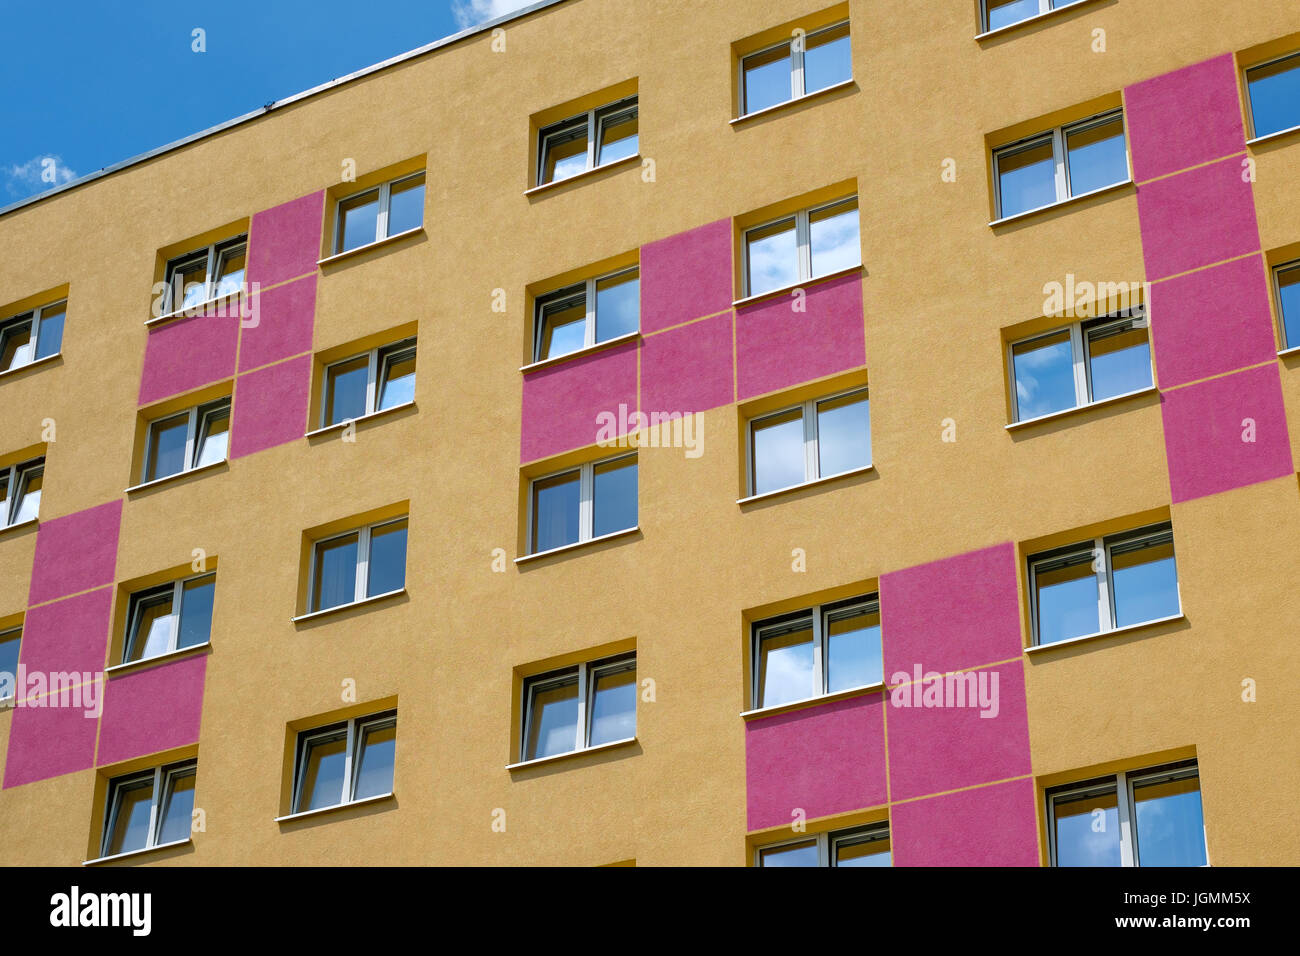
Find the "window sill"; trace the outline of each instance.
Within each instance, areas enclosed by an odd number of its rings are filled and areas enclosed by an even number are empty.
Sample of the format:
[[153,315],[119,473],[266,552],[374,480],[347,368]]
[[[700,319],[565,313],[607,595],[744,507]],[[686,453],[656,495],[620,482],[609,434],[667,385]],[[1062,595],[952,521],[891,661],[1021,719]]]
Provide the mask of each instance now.
[[407,594],[405,587],[398,589],[335,606],[292,617],[290,622],[295,624],[320,618],[375,603],[397,595]]
[[1069,10],[1073,10],[1086,4],[1089,0],[1075,0],[1075,2],[1037,14],[1004,26],[976,35],[974,39],[978,41],[1005,34],[1027,25],[1042,21]]
[[729,120],[729,124],[734,126],[790,108],[811,100],[827,96],[837,91],[852,87],[855,82],[851,76],[850,78],[819,90],[799,96]]
[[846,477],[867,474],[874,472],[874,464],[838,473],[833,475],[822,477],[794,485],[735,500],[737,505],[744,505],[832,482]]
[[514,563],[518,564],[540,559],[629,535],[640,531],[639,525],[629,528],[550,549],[545,551],[537,552],[515,558]]
[[630,745],[637,742],[636,736],[598,745],[570,751],[563,753],[507,765],[506,770],[511,771],[520,770],[568,759]]
[[132,671],[145,669],[151,665],[193,654],[197,652],[211,647],[211,640],[202,643],[170,651],[147,658],[113,665],[103,669],[106,676]]
[[193,468],[160,478],[129,487],[124,492],[128,495],[197,474],[207,472],[229,463],[227,458],[222,460]]
[[353,807],[361,806],[395,798],[394,792],[390,791],[386,793],[312,810],[294,813],[274,818],[274,822],[279,823],[291,822]]
[[48,356],[28,362],[20,366],[0,372],[0,379],[10,376],[15,376],[20,373],[24,372],[36,367],[48,364],[62,357],[61,352],[57,352],[52,355]]
[[192,844],[192,839],[187,838],[117,854],[84,861],[82,866],[91,866],[103,863],[121,860],[166,849]]
[[[182,318],[193,318],[202,316],[209,308],[215,305],[231,303],[236,316],[241,315],[242,294],[231,294],[215,298],[163,315],[146,320],[145,324],[146,328],[162,324]],[[227,318],[231,311],[227,308]]]
[[1253,138],[1246,141],[1248,147],[1267,143],[1277,139],[1283,138],[1300,132],[1300,125],[1297,125],[1271,133]]
[[544,368],[555,366],[584,356],[636,340],[641,336],[638,330],[561,355],[539,361],[520,367],[519,372],[526,374]]
[[1084,635],[1047,644],[1036,644],[1026,648],[1026,653],[1031,654],[1108,637],[1126,634],[1163,624],[1185,620],[1185,616],[1181,613],[1105,631]]
[[1129,178],[1123,181],[1102,187],[1042,206],[989,222],[988,226],[994,228],[1039,215],[1048,211],[1064,207],[1098,196],[1134,185],[1133,179]]
[[529,196],[545,192],[593,176],[598,173],[608,171],[634,163],[639,163],[642,158],[639,152],[634,155],[585,170],[572,176],[534,186],[525,190],[524,195]]
[[32,518],[0,528],[0,538],[15,530],[25,528],[29,526],[35,526],[40,522],[38,517]]
[[861,263],[829,273],[756,294],[745,296],[732,302],[732,308],[740,308],[767,299],[777,297],[797,289],[815,286],[856,272],[860,272],[863,267]]
[[366,414],[353,419],[349,419],[307,432],[304,437],[309,439],[329,433],[346,429],[349,424],[356,425],[409,408],[415,407],[415,401],[409,401],[391,407]]
[[1300,355],[1300,346],[1294,346],[1278,351],[1276,355],[1280,358],[1287,358],[1293,356]]
[[1037,424],[1062,418],[1089,410],[1121,402],[1133,398],[1145,395],[1158,393],[1157,387],[1153,385],[1082,405],[1010,423],[1004,426],[1006,430],[1011,431],[1030,427]]
[[346,251],[333,254],[317,261],[318,267],[324,267],[344,259],[359,255],[379,247],[395,243],[401,240],[412,236],[424,234],[424,229],[422,225],[412,229],[406,230]]
[[804,709],[821,704],[830,703],[885,690],[886,684],[882,681],[872,684],[859,686],[831,693],[742,712],[739,716],[747,722],[753,720]]

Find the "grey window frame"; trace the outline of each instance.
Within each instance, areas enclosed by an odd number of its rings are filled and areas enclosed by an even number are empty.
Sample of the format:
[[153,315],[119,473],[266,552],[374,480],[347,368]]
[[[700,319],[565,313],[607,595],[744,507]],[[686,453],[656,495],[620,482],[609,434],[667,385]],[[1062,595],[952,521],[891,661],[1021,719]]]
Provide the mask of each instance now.
[[[213,581],[215,599],[215,570],[174,580],[164,584],[131,592],[129,596],[126,627],[119,664],[136,663],[154,659],[178,651],[185,584],[209,578]],[[170,590],[172,594],[172,608],[169,614],[171,630],[167,649],[149,657],[141,657],[131,661],[130,653],[138,637],[136,631],[142,603],[152,598],[162,596]],[[203,646],[202,643],[183,649],[188,650]],[[211,635],[209,631],[209,638],[203,644],[210,643]]]
[[[1132,158],[1124,108],[1119,107],[1002,145],[993,150],[993,184],[997,221],[1007,218],[1013,218],[1053,207],[1069,200],[1100,192],[1132,181]],[[1075,193],[1071,190],[1067,144],[1069,135],[1112,122],[1119,118],[1124,140],[1127,175],[1125,179],[1082,193]],[[1000,181],[1000,166],[1002,158],[1035,148],[1050,140],[1053,149],[1055,197],[1052,203],[1006,215],[1003,211]]]
[[0,471],[7,472],[7,485],[8,499],[5,504],[2,529],[16,525],[15,518],[26,495],[26,480],[34,474],[44,477],[45,455],[40,457],[11,465]]
[[[829,667],[827,619],[832,615],[859,611],[868,614],[880,615],[880,602],[879,591],[856,597],[815,605],[809,608],[756,621],[751,626],[750,655],[751,668],[750,695],[751,706],[755,709],[788,706],[807,700],[813,700],[833,694],[849,693],[885,685],[883,681],[833,692],[829,691]],[[784,704],[768,705],[761,703],[760,668],[762,641],[765,635],[788,628],[806,621],[813,635],[813,657],[816,686],[808,696]]]
[[[426,187],[426,206],[428,197],[426,171],[422,170],[386,181],[377,186],[366,188],[340,198],[335,204],[333,241],[331,247],[333,255],[341,255],[358,251],[367,247],[409,232],[415,232],[423,228],[424,214],[422,209],[420,226],[398,233],[390,233],[388,227],[391,208],[391,197],[393,188],[417,179],[423,180]],[[376,215],[376,234],[374,239],[348,250],[342,250],[343,234],[343,215],[345,205],[372,193],[378,194],[378,207]]]
[[[534,303],[533,362],[557,360],[575,355],[579,352],[615,339],[596,341],[597,311],[596,293],[598,284],[608,280],[635,274],[639,282],[641,267],[637,264],[564,286],[536,297]],[[545,310],[555,304],[578,300],[582,298],[585,310],[584,337],[583,346],[562,355],[542,357],[541,352],[545,327]],[[637,330],[624,335],[640,334],[640,311],[638,307]]]
[[40,341],[40,332],[46,313],[62,312],[66,317],[67,299],[63,299],[20,313],[0,321],[0,343],[6,331],[30,323],[32,328],[29,346],[32,358],[10,369],[0,370],[0,374],[10,371],[17,371],[39,361],[45,361],[61,354],[62,336],[60,336],[60,349],[50,355],[40,359],[36,357],[39,351]]
[[[566,118],[538,129],[538,152],[537,165],[534,171],[535,186],[543,186],[566,181],[581,173],[558,179],[545,180],[544,176],[551,140],[579,129],[585,130],[586,144],[586,159],[584,169],[580,172],[589,172],[618,161],[602,162],[600,156],[602,131],[608,122],[636,113],[639,121],[639,93],[637,93]],[[638,156],[640,142],[638,129]]]
[[[100,858],[124,855],[161,846],[158,840],[167,810],[174,792],[175,781],[182,777],[192,775],[197,777],[197,757],[155,767],[149,770],[126,774],[113,778],[109,781],[100,846]],[[152,779],[152,793],[149,823],[145,847],[113,854],[109,854],[109,846],[121,806],[116,799],[122,788],[147,779]]]
[[[290,814],[309,812],[300,809],[309,744],[312,740],[335,735],[341,730],[346,730],[344,777],[340,801],[316,809],[321,810],[348,805],[357,801],[355,794],[362,753],[362,746],[367,730],[397,726],[397,709],[392,709],[364,716],[355,717],[299,732],[295,739],[294,775]],[[394,741],[393,773],[395,786],[396,764],[396,745]]]
[[[635,650],[546,672],[526,678],[523,682],[521,690],[523,702],[523,722],[519,753],[521,762],[528,762],[577,753],[591,749],[591,723],[595,684],[600,677],[629,670],[637,671],[637,656]],[[576,676],[578,688],[577,704],[578,712],[575,727],[575,745],[572,749],[545,757],[528,757],[528,745],[534,714],[534,696],[537,691],[568,683]],[[600,747],[610,746],[636,739],[634,728],[633,736],[596,745]],[[636,719],[636,694],[634,694],[634,726]]]
[[[806,91],[806,79],[804,58],[808,44],[814,38],[824,33],[847,28],[850,45],[850,76],[844,82],[851,82],[853,78],[852,63],[852,30],[849,17],[804,33],[799,44],[795,44],[793,37],[763,47],[745,54],[738,61],[738,100],[740,107],[739,119],[793,102],[811,94]],[[781,48],[790,48],[791,73],[790,78],[790,97],[778,103],[755,110],[749,110],[745,101],[745,63],[751,59],[765,55]]]

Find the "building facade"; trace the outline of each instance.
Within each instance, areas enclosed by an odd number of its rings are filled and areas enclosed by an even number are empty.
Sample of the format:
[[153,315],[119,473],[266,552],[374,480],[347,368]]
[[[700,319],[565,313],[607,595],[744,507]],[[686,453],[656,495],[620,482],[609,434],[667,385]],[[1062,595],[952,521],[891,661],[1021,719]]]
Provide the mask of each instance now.
[[1300,7],[1280,0],[1232,8],[1205,0],[883,2],[566,0],[539,5],[0,212],[0,481],[0,659],[1,863],[14,864],[1254,865],[1300,859],[1300,825],[1289,805],[1300,778],[1295,548],[1300,524],[1300,232]]

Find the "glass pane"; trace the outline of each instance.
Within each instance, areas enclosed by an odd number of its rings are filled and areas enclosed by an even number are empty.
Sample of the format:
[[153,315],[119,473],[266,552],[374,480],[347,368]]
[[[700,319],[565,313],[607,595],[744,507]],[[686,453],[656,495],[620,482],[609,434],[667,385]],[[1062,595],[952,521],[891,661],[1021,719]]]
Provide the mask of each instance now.
[[366,415],[369,359],[366,355],[331,366],[327,372],[324,427]]
[[854,610],[829,614],[825,624],[827,664],[827,693],[833,693],[841,690],[880,683],[883,679],[880,618],[878,611]]
[[819,865],[817,845],[815,839],[804,842],[760,850],[759,865],[763,867],[815,867]]
[[200,432],[197,443],[195,467],[216,463],[225,460],[227,456],[230,424],[230,409],[228,405],[208,412],[200,413]]
[[[41,359],[57,354],[60,350],[66,310],[66,306],[60,306],[56,308],[48,308],[42,311],[40,319],[36,359]],[[5,367],[0,363],[0,368]]]
[[14,507],[13,524],[35,519],[38,515],[43,483],[43,468],[34,468],[20,474],[16,503]]
[[580,477],[576,471],[533,482],[533,552],[539,552],[577,542],[579,535]]
[[408,523],[406,519],[376,527],[371,532],[368,577],[367,596],[373,596],[399,590],[404,587]]
[[627,458],[594,466],[593,509],[593,536],[599,536],[636,527],[638,518],[637,505],[637,459]]
[[150,481],[176,474],[184,470],[186,446],[188,434],[188,412],[154,423],[150,429],[145,481]]
[[174,595],[173,587],[169,585],[159,593],[143,595],[135,601],[128,644],[124,662],[146,659],[166,652],[171,648],[173,599]]
[[787,219],[746,233],[746,250],[749,288],[748,295],[757,295],[775,289],[794,284],[799,281],[799,265],[795,223],[794,219]]
[[578,688],[576,675],[562,683],[533,686],[530,691],[529,734],[526,742],[525,759],[535,759],[573,751],[576,745],[578,707]]
[[215,576],[210,575],[184,583],[182,597],[180,633],[177,644],[178,648],[189,647],[205,643],[210,639],[213,604],[215,588]]
[[378,410],[383,410],[414,401],[414,395],[416,364],[416,351],[411,350],[393,353],[383,357]]
[[869,404],[866,394],[860,393],[819,402],[817,406],[818,476],[825,477],[868,466],[871,462],[870,439]]
[[148,844],[150,819],[153,795],[153,775],[143,780],[121,785],[116,789],[114,799],[115,816],[112,822],[112,830],[106,851],[107,856],[145,848]]
[[242,245],[225,250],[221,255],[215,279],[214,298],[221,298],[242,292],[246,265],[246,247]]
[[1248,77],[1249,94],[1255,137],[1264,136],[1300,125],[1300,57],[1292,57],[1249,72]]
[[810,214],[811,267],[813,278],[860,265],[861,255],[859,236],[859,216],[857,200],[815,211]]
[[355,532],[317,544],[313,588],[313,601],[312,610],[321,610],[349,603],[355,599],[356,575],[356,566],[358,555],[358,534]]
[[295,812],[300,812],[336,805],[344,801],[343,793],[346,756],[346,731],[341,730],[331,735],[315,738],[307,743],[301,787]]
[[363,731],[355,791],[352,799],[357,800],[392,792],[394,775],[396,726],[391,724],[367,727]]
[[596,342],[602,342],[637,331],[639,327],[639,272],[634,271],[598,280],[596,284]]
[[629,113],[619,113],[602,120],[597,164],[602,165],[637,155],[639,144],[639,112],[635,110]]
[[1013,153],[1002,153],[997,158],[997,165],[1000,201],[1000,216],[1004,218],[1054,203],[1057,199],[1053,147],[1050,139]]
[[1138,864],[1145,867],[1158,866],[1203,866],[1206,862],[1203,821],[1198,776],[1173,781],[1135,785],[1133,790]]
[[201,304],[207,301],[207,258],[206,254],[200,258],[181,265],[175,270],[173,287],[177,292],[180,302],[177,310],[187,309]]
[[1123,550],[1116,548],[1112,553],[1111,560],[1116,628],[1178,614],[1180,609],[1173,543],[1169,542],[1144,546],[1136,550]]
[[596,673],[593,682],[589,739],[588,745],[593,746],[634,737],[636,730],[636,705],[637,687],[635,666],[614,672]]
[[6,371],[20,367],[32,361],[31,320],[20,323],[14,323],[6,326],[0,334],[0,371]]
[[1124,132],[1122,120],[1118,117],[1113,120],[1081,130],[1068,133],[1066,137],[1070,188],[1070,195],[1078,195],[1129,179]]
[[831,30],[827,30],[807,38],[804,59],[804,93],[812,93],[852,78],[852,70],[850,51],[849,28],[847,24]]
[[1092,401],[1097,401],[1152,386],[1149,342],[1146,329],[1124,324],[1090,331],[1087,336],[1088,367]]
[[541,184],[563,180],[586,170],[587,166],[587,128],[584,120],[571,129],[547,135],[544,139],[544,157]]
[[790,47],[788,43],[772,50],[747,57],[742,61],[743,113],[749,114],[792,99],[792,69]]
[[754,422],[752,426],[753,482],[752,494],[758,494],[803,483],[806,479],[802,411],[797,409]]
[[9,511],[11,504],[11,500],[9,484],[9,469],[0,469],[0,525],[9,523],[10,519]]
[[[16,687],[17,671],[21,641],[21,630],[16,630],[0,635],[0,675],[8,675],[0,677],[0,685],[3,685],[8,696],[14,696],[13,692]],[[1,700],[8,697],[0,697]]]
[[192,771],[188,773],[173,775],[170,782],[170,790],[162,814],[157,842],[161,844],[188,839],[190,835],[193,817],[196,773]]
[[586,316],[586,299],[585,293],[574,296],[567,295],[545,303],[541,307],[541,318],[542,326],[537,361],[564,355],[582,348],[585,344]]
[[834,846],[834,865],[838,867],[887,867],[891,865],[891,844],[888,837],[876,838],[863,838],[837,841]]
[[814,671],[814,641],[811,620],[759,633],[758,692],[757,707],[771,707],[794,701],[807,699],[820,693],[819,681]]
[[1300,267],[1296,267],[1278,272],[1279,302],[1282,318],[1284,338],[1284,347],[1290,348],[1300,347]]
[[338,245],[336,252],[344,252],[376,241],[377,237],[379,202],[379,194],[376,190],[340,203],[340,215]]
[[425,178],[421,176],[393,184],[390,188],[390,201],[386,235],[391,236],[422,226],[425,201]]
[[1055,820],[1056,865],[1062,867],[1117,867],[1121,865],[1119,825],[1116,794],[1113,789],[1109,793],[1072,795],[1053,798]]
[[986,0],[988,12],[988,29],[992,30],[1018,22],[1039,13],[1039,0]]
[[1068,330],[1014,345],[1012,349],[1013,372],[1015,380],[1017,421],[1022,421],[1074,407],[1077,403],[1071,339]]
[[1099,617],[1099,595],[1092,554],[1088,552],[1077,558],[1071,558],[1066,566],[1052,570],[1039,570],[1035,575],[1038,612],[1038,644],[1048,644],[1074,637],[1097,633],[1101,628]]

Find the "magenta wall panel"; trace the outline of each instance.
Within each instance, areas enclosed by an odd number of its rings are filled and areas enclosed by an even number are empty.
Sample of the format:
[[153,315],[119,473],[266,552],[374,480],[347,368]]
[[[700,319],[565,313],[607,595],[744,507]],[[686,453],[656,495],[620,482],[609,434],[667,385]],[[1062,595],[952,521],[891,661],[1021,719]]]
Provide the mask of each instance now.
[[93,715],[88,716],[84,707],[39,707],[23,706],[15,709],[11,724],[3,787],[8,788],[91,768],[93,764],[98,719]]
[[314,272],[321,249],[321,234],[325,191],[319,191],[255,214],[252,218],[249,239],[248,281],[264,287]]
[[1166,388],[1268,361],[1274,357],[1276,348],[1268,295],[1268,279],[1261,257],[1249,257],[1156,283],[1150,287],[1152,335],[1160,387]]
[[1237,157],[1137,187],[1141,237],[1148,282],[1259,250],[1260,244],[1251,183],[1242,180],[1243,169]]
[[121,499],[62,517],[41,521],[39,526],[28,603],[37,604],[110,583],[115,573],[118,537],[122,506]]
[[1030,867],[1040,865],[1033,780],[1023,779],[891,806],[890,824],[894,866],[1015,866]]
[[[952,698],[940,698],[940,706],[923,706],[923,685],[908,684],[890,691],[890,707],[887,717],[890,760],[891,797],[896,801],[1031,773],[1023,665],[1019,660],[1000,665],[955,676],[976,681],[983,679],[993,705],[985,711],[967,698],[967,706],[955,706]],[[899,706],[899,698],[910,702],[910,706]]]
[[105,665],[107,643],[111,625],[112,587],[105,587],[79,595],[29,609],[24,620],[21,648],[21,662],[28,673],[38,671],[46,673],[65,671],[100,673]]
[[724,219],[648,244],[642,248],[640,258],[641,332],[650,333],[697,318],[721,312],[729,308],[732,301],[732,228],[730,219]]
[[911,674],[916,663],[927,671],[946,672],[1018,657],[1023,650],[1015,552],[1010,542],[884,575],[880,585],[883,653],[887,680],[899,670]]
[[[1162,396],[1162,412],[1172,497],[1176,503],[1291,474],[1293,467],[1278,367],[1276,362],[1166,392]],[[1246,419],[1254,420],[1254,441],[1244,441],[1250,426]]]
[[195,656],[109,679],[105,693],[97,759],[97,765],[102,766],[194,743],[198,740],[207,654]]
[[311,369],[311,356],[305,356],[238,376],[233,404],[231,458],[239,458],[264,449],[302,438],[305,433]]
[[142,405],[228,378],[234,374],[240,320],[238,315],[222,316],[206,315],[175,320],[148,330],[143,370],[138,400]]
[[527,374],[523,383],[521,441],[521,461],[527,462],[570,450],[595,444],[599,432],[598,415],[606,411],[621,419],[619,405],[624,405],[629,414],[637,409],[637,343],[629,343]]
[[742,400],[864,365],[865,352],[861,276],[855,273],[806,288],[805,312],[793,311],[794,299],[788,295],[781,295],[737,311],[736,319],[738,398]]
[[698,412],[729,404],[733,400],[732,313],[723,314],[645,338],[641,350],[641,402],[645,412]]
[[317,280],[314,275],[301,280],[276,287],[259,295],[258,325],[243,327],[240,337],[239,368],[241,372],[310,351],[312,347]]
[[1139,183],[1243,150],[1245,142],[1234,59],[1230,53],[1141,82],[1125,89],[1126,122],[1135,180]]
[[746,723],[747,825],[752,830],[792,823],[794,809],[802,809],[808,820],[832,814],[882,805],[886,800],[883,711],[882,696],[871,694],[763,718]]

